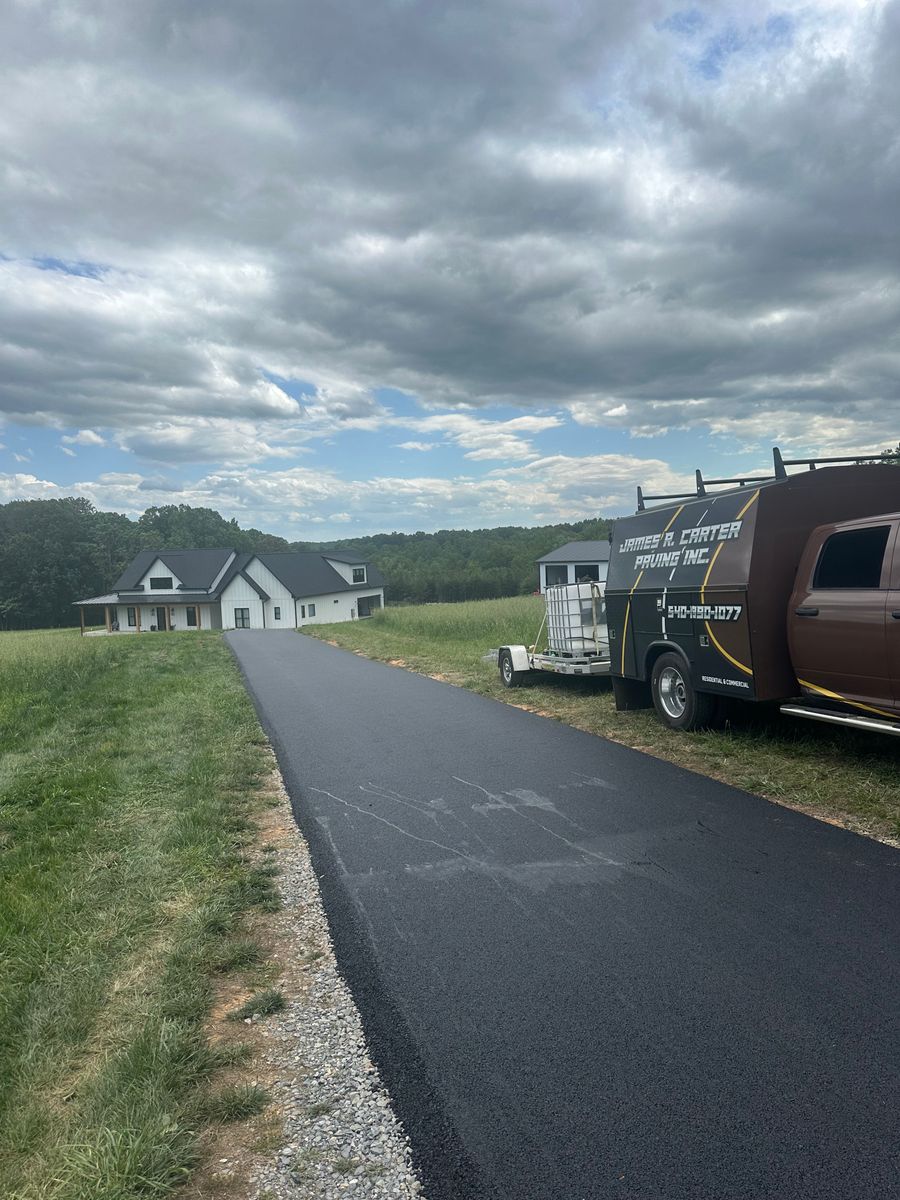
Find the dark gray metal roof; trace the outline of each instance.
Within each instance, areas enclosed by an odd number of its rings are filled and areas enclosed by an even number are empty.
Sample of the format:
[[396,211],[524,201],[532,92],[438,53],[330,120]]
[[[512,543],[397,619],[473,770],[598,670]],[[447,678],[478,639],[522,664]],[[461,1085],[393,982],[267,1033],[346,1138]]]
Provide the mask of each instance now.
[[[357,556],[338,558],[338,552],[284,552],[262,553],[255,556],[286,587],[293,597],[298,598],[383,586],[383,578],[376,568]],[[353,565],[367,565],[367,581],[363,584],[350,584],[325,560],[329,557]]]
[[129,565],[114,585],[114,590],[119,591],[136,588],[145,573],[157,559],[163,562],[181,582],[184,590],[209,589],[234,549],[210,548],[191,550],[142,550]]
[[[383,587],[383,578],[377,569],[356,553],[343,551],[309,552],[236,553],[230,549],[202,549],[198,550],[149,550],[140,552],[116,582],[110,603],[154,604],[217,600],[236,576],[240,575],[266,602],[271,598],[246,570],[256,558],[280,581],[295,598],[310,597],[331,593]],[[163,562],[183,584],[178,591],[135,590],[140,580],[157,559]],[[327,562],[327,558],[352,566],[366,565],[366,583],[350,584]],[[208,591],[232,554],[233,558],[214,591]]]
[[577,541],[568,543],[536,560],[539,563],[588,563],[610,561],[610,545],[608,541],[598,541]]

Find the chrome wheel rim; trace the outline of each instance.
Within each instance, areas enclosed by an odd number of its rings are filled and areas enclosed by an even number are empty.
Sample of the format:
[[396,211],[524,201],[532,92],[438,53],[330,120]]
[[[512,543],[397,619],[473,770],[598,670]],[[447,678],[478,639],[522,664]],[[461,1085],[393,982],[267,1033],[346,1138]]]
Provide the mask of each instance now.
[[512,665],[509,658],[505,656],[503,663],[502,671],[504,680],[508,683],[512,677]]
[[660,702],[667,716],[677,720],[684,715],[687,704],[687,691],[684,678],[677,668],[669,666],[662,671],[659,677],[658,687]]

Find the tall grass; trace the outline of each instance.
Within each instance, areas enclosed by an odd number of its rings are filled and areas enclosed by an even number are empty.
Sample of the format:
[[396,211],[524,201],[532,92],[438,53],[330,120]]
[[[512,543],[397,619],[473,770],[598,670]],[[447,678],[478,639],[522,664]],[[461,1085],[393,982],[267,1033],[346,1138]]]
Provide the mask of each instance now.
[[0,1195],[18,1200],[108,1200],[167,1195],[192,1167],[198,1126],[196,1095],[218,1063],[203,1034],[211,996],[210,974],[245,907],[266,900],[272,881],[257,881],[238,851],[262,765],[260,731],[228,651],[217,634],[82,640],[77,634],[3,634],[0,641]]
[[458,642],[483,645],[485,650],[503,644],[533,644],[544,613],[543,600],[538,596],[518,596],[503,599],[384,608],[376,612],[370,620],[375,629],[405,639],[448,639]]

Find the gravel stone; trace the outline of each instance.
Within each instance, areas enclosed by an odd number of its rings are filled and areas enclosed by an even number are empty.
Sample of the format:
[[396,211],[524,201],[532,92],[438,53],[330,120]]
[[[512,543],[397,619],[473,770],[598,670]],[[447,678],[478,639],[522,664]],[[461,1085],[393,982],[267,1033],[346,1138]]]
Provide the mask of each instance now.
[[335,961],[328,925],[306,843],[295,823],[287,794],[272,757],[284,837],[278,850],[270,856],[282,872],[275,879],[284,906],[273,918],[273,926],[283,945],[292,948],[280,985],[289,1003],[285,1010],[262,1019],[256,1026],[264,1038],[263,1056],[277,1078],[270,1086],[283,1122],[281,1142],[254,1172],[255,1195],[270,1200],[336,1200],[350,1194],[358,1200],[424,1200],[421,1186],[412,1165],[409,1144],[368,1051],[359,1014]]

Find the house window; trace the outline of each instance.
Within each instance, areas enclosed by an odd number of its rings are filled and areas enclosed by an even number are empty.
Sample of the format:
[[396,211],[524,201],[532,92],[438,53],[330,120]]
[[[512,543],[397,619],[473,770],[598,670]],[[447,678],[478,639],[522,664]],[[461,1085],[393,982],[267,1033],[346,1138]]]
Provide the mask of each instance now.
[[187,606],[186,611],[186,621],[188,627],[197,627],[197,615],[195,606]]
[[250,623],[249,608],[246,607],[242,608],[234,608],[235,628],[250,628]]
[[316,606],[314,603],[310,603],[308,607],[309,609],[309,614],[310,618],[314,618],[316,615]]
[[365,567],[354,567],[352,574],[353,584],[366,583],[366,571]]
[[173,588],[173,577],[158,577],[149,579],[151,590],[164,590],[171,591]]
[[576,582],[585,582],[592,581],[599,582],[599,568],[597,564],[577,564],[575,567],[575,578]]
[[568,583],[568,567],[565,565],[545,565],[545,578],[547,586],[559,585]]
[[136,608],[129,606],[127,609],[127,623],[129,627],[136,627]]
[[274,619],[277,621],[281,619],[281,608],[278,606],[274,606]]
[[305,605],[301,605],[301,618],[304,619],[306,618],[306,607]]
[[822,551],[816,571],[813,585],[815,589],[848,588],[858,589],[865,588],[880,588],[883,560],[890,530],[890,526],[878,526],[837,533],[828,538]]

